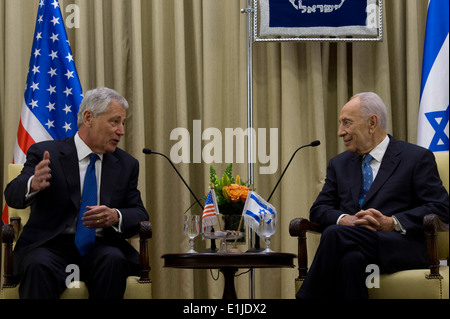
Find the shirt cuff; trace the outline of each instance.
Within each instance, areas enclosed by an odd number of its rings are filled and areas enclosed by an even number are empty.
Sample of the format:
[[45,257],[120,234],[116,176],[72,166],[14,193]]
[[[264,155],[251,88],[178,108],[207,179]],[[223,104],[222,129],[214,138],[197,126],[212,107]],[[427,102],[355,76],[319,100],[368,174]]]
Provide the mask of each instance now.
[[404,234],[406,234],[406,230],[404,228],[395,216],[392,216],[394,220],[394,223],[398,225],[400,228],[400,229],[399,233]]
[[115,208],[112,208],[116,210],[119,216],[119,220],[118,224],[114,226],[114,225],[112,226],[116,231],[117,232],[121,233],[122,231],[122,215],[120,211],[121,210],[119,210]]
[[29,179],[27,183],[27,192],[25,196],[25,200],[27,201],[31,199],[34,195],[38,193],[38,191],[31,193],[30,194],[31,182],[34,176],[33,174]]
[[338,218],[336,224],[338,225],[340,221],[344,216],[348,215],[350,214],[341,214]]

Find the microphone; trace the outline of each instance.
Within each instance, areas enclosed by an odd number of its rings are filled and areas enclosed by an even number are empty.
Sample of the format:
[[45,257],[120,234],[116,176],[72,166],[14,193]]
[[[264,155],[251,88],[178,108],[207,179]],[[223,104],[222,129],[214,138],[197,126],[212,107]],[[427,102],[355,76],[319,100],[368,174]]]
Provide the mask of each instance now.
[[293,159],[297,152],[301,149],[307,147],[315,147],[320,145],[320,141],[318,140],[316,140],[310,143],[311,144],[304,145],[298,148],[293,154],[290,159],[290,160],[283,171],[277,183],[271,193],[267,201],[269,202],[274,192],[278,186],[286,171]]
[[156,154],[162,156],[168,160],[171,165],[183,182],[190,192],[202,209],[203,212],[204,207],[196,196],[193,192],[192,190],[181,175],[177,169],[174,165],[172,161],[165,155],[161,153],[150,150],[152,149],[144,148],[143,151],[144,154]]
[[[171,160],[165,155],[161,153],[150,150],[152,149],[144,148],[143,151],[144,154],[156,154],[161,156],[167,159],[171,165],[183,182],[197,202],[202,209],[203,212],[204,208],[204,207],[196,196],[193,192],[192,190],[181,175]],[[210,248],[205,250],[205,252],[213,253],[217,251],[217,248],[214,239],[211,239],[211,244]],[[212,230],[214,229],[213,227]]]

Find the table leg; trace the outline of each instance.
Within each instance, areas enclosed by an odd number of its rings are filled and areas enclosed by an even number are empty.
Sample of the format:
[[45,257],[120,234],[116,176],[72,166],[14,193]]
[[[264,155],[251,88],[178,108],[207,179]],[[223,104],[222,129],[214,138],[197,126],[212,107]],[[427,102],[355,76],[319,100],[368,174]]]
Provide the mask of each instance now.
[[238,268],[232,267],[225,267],[220,269],[224,276],[225,280],[223,296],[223,299],[237,299],[237,294],[236,294],[234,281],[235,273],[237,272]]

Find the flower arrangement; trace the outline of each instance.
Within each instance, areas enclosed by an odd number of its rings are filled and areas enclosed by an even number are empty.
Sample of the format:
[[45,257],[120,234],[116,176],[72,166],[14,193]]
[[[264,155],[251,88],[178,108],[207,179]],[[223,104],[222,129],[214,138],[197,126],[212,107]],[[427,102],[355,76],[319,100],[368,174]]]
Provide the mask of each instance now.
[[246,200],[250,188],[248,183],[242,182],[240,177],[238,174],[234,179],[232,172],[232,164],[229,164],[226,168],[222,177],[220,179],[212,165],[210,168],[210,182],[214,188],[220,213],[224,215],[238,215],[242,214],[242,210]]

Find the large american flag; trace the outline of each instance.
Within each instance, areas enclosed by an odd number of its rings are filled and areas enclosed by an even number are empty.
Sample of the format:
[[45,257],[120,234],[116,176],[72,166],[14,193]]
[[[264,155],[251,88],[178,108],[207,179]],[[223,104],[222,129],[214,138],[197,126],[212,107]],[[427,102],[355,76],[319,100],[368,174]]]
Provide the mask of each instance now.
[[[36,142],[47,140],[58,139],[73,136],[77,130],[77,113],[82,100],[82,91],[66,32],[58,0],[40,0],[39,5],[31,54],[27,79],[13,159],[13,163],[24,163],[29,146]],[[2,217],[2,223],[9,223],[6,205]]]

